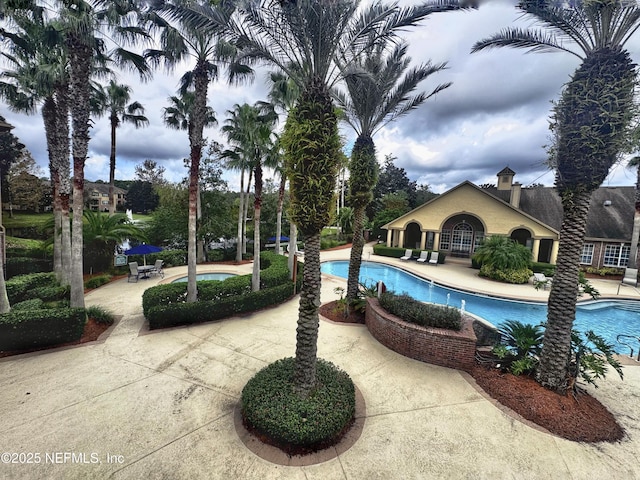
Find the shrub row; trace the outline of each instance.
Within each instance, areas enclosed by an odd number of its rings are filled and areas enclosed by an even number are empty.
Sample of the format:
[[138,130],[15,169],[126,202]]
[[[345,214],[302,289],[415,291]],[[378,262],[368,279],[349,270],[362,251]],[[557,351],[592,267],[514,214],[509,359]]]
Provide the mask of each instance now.
[[150,329],[164,328],[194,323],[198,323],[226,318],[235,314],[253,311],[285,301],[293,295],[293,282],[263,290],[236,295],[214,300],[204,300],[200,299],[196,302],[190,303],[172,303],[150,307],[146,316],[149,322]]
[[494,268],[493,266],[485,264],[480,269],[479,276],[488,278],[502,282],[516,284],[522,284],[527,283],[533,274],[533,272],[529,269],[504,269]]
[[[261,253],[261,263],[264,268],[261,272],[261,291],[251,292],[251,275],[246,275],[227,278],[223,281],[199,281],[197,285],[198,291],[198,302],[186,304],[187,288],[186,282],[156,286],[146,290],[143,295],[143,312],[150,324],[150,328],[159,328],[219,319],[227,317],[237,313],[251,311],[281,302],[293,295],[293,284],[289,279],[286,257],[267,251]],[[302,279],[302,275],[298,275],[298,290]],[[302,262],[298,267],[302,269]]]
[[[187,264],[187,250],[164,250],[160,252],[146,255],[146,264],[154,264],[157,259],[160,259],[164,261],[163,265],[165,268],[185,265]],[[141,266],[144,262],[144,255],[130,255],[128,258],[128,262],[137,262]]]
[[111,280],[111,275],[105,274],[88,279],[84,284],[85,289],[94,289],[99,287],[107,283]]
[[257,373],[244,387],[241,397],[242,414],[246,423],[283,446],[292,445],[312,448],[315,446],[335,439],[352,420],[355,414],[355,386],[347,374],[330,363],[321,359],[317,360],[316,371],[318,385],[307,398],[303,398],[294,391],[293,379],[295,368],[294,358],[286,358],[274,362]]
[[21,302],[17,303],[12,306],[12,310],[34,310],[46,308],[43,300],[39,298],[32,298],[34,299],[25,300]]
[[28,257],[7,257],[6,270],[7,278],[11,278],[19,275],[43,272],[50,272],[53,268],[53,264],[52,260],[48,259]]
[[407,322],[427,327],[444,328],[459,331],[462,326],[462,320],[460,311],[453,307],[429,304],[422,303],[405,294],[397,295],[392,292],[385,292],[379,298],[380,305],[390,313]]
[[556,265],[548,263],[538,262],[532,262],[530,269],[535,273],[543,273],[547,276],[553,276],[556,269]]
[[54,273],[50,272],[46,273],[35,273],[19,276],[12,278],[5,283],[10,304],[17,303],[31,298],[40,297],[33,292],[34,289],[58,287],[58,283]]
[[[383,244],[377,244],[373,246],[374,254],[382,256],[397,258],[401,258],[405,253],[406,249],[397,247],[388,247]],[[446,255],[444,252],[440,251],[438,254],[438,263],[441,264],[445,263]],[[421,253],[421,249],[412,249],[412,255],[417,258]],[[433,250],[427,250],[430,255]]]
[[62,308],[60,309],[42,309],[30,310],[15,309],[7,314],[0,315],[0,350],[5,351],[30,349],[37,348],[75,341],[81,338],[86,320],[85,310],[81,308]]

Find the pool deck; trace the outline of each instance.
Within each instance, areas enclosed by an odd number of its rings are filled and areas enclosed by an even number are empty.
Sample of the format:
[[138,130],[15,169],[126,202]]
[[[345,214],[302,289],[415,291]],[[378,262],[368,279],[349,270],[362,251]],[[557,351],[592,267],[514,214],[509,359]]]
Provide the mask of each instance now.
[[[4,390],[0,399],[0,452],[16,452],[16,462],[31,460],[30,464],[6,463],[6,456],[1,456],[0,474],[3,479],[140,479],[404,479],[640,479],[640,367],[628,360],[623,382],[613,374],[591,392],[613,412],[628,434],[617,444],[582,444],[561,439],[522,422],[483,395],[466,374],[404,358],[380,345],[363,326],[321,321],[317,353],[349,372],[366,401],[363,432],[351,448],[321,463],[305,466],[285,466],[268,462],[247,448],[234,428],[234,414],[243,385],[261,368],[281,357],[294,355],[298,298],[271,309],[206,324],[149,332],[141,310],[141,293],[161,280],[156,277],[132,283],[119,279],[86,295],[86,305],[102,305],[122,317],[97,343],[0,359],[0,381]],[[473,269],[449,262],[437,267],[379,257],[374,260],[398,266],[449,286],[522,299],[545,300],[549,291],[536,291],[531,285],[504,285],[478,278]],[[337,298],[333,288],[345,285],[345,280],[323,275],[322,302]],[[215,271],[249,273],[252,264],[240,265],[199,265],[198,272]],[[615,296],[618,282],[592,281],[604,296]],[[349,259],[349,250],[322,252],[322,260]],[[185,274],[186,267],[166,269],[165,280]],[[640,299],[640,294],[626,286],[623,297]],[[367,245],[363,257],[368,260],[371,247]]]

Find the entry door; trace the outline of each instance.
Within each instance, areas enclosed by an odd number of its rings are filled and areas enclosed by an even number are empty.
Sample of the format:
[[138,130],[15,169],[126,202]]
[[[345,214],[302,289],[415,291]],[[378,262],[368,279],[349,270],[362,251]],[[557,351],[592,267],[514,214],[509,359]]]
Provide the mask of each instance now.
[[451,250],[456,252],[470,254],[473,241],[473,229],[469,224],[465,223],[460,223],[455,225],[452,233],[452,243]]

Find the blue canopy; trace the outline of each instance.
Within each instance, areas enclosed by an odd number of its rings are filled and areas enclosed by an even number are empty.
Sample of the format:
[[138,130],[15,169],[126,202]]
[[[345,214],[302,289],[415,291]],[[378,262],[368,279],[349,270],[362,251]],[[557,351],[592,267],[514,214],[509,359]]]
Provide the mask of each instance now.
[[127,255],[144,255],[148,254],[157,253],[163,250],[161,247],[153,246],[154,245],[141,244],[130,249],[124,252]]
[[[276,241],[276,237],[274,236],[267,238],[268,243],[269,242],[274,242]],[[289,241],[289,237],[285,236],[281,236],[280,239],[280,241]]]

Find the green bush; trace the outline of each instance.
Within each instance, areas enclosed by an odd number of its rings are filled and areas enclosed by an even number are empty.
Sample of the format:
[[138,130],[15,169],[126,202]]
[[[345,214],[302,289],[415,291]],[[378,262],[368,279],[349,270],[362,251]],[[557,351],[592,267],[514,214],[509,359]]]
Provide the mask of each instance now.
[[405,294],[397,295],[392,292],[387,291],[380,296],[379,300],[380,304],[385,310],[407,322],[427,327],[444,328],[459,331],[462,326],[462,320],[460,311],[453,307],[429,304],[422,303]]
[[286,284],[255,292],[232,296],[213,301],[201,300],[191,303],[173,303],[154,306],[150,307],[146,316],[149,322],[150,329],[164,328],[188,324],[198,323],[226,318],[240,313],[253,311],[283,302],[293,295],[293,283],[289,282]]
[[51,302],[59,300],[70,300],[70,286],[57,286],[52,286],[40,287],[32,289],[29,293],[29,295],[42,299],[45,302]]
[[556,267],[554,264],[539,262],[533,262],[531,265],[531,270],[535,273],[542,273],[546,276],[551,277],[555,274]]
[[0,315],[0,351],[20,350],[44,347],[79,340],[82,335],[86,321],[86,315],[83,308],[62,308],[60,309],[21,310],[14,310],[6,314]]
[[86,316],[96,321],[97,323],[111,325],[114,323],[114,315],[107,309],[103,307],[95,305],[85,308]]
[[225,255],[224,250],[218,249],[214,249],[216,250],[209,250],[206,252],[207,260],[211,262],[223,261],[225,259]]
[[52,260],[48,259],[28,257],[17,257],[13,256],[11,257],[7,257],[6,266],[7,278],[11,278],[20,275],[44,272],[51,272],[53,268],[53,264]]
[[325,250],[337,247],[339,246],[346,245],[347,242],[344,240],[339,240],[328,238],[321,238],[321,243],[320,248],[321,250]]
[[587,273],[602,276],[602,277],[607,276],[618,276],[624,274],[624,269],[609,267],[595,268],[597,267],[587,267],[582,270]]
[[533,274],[533,272],[529,269],[505,269],[495,268],[488,264],[483,264],[479,272],[479,276],[488,278],[505,283],[520,284],[527,283]]
[[13,310],[33,310],[42,309],[46,308],[43,300],[39,298],[32,298],[34,299],[26,300],[15,304],[10,308]]
[[6,282],[6,287],[9,300],[11,305],[34,297],[37,295],[32,294],[31,290],[41,287],[51,287],[59,285],[53,272],[49,272],[47,273],[35,273],[13,277]]
[[295,393],[293,381],[296,361],[292,358],[285,358],[272,363],[257,373],[244,387],[241,397],[241,406],[243,418],[249,426],[266,435],[284,449],[290,445],[312,449],[337,439],[339,435],[353,420],[355,413],[355,387],[347,374],[330,363],[321,359],[316,363],[317,386],[308,397],[304,398]]
[[[146,261],[147,265],[153,265],[158,258],[164,261],[163,268],[186,265],[187,263],[187,250],[164,250],[160,252],[146,255]],[[128,258],[128,262],[138,262],[139,265],[143,265],[144,261],[144,255],[130,255]]]
[[111,280],[111,275],[104,274],[88,279],[84,284],[85,289],[94,289],[106,284]]

